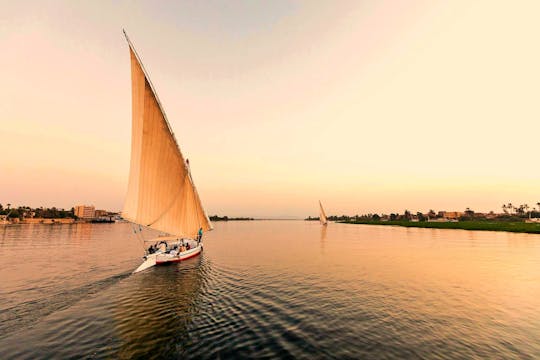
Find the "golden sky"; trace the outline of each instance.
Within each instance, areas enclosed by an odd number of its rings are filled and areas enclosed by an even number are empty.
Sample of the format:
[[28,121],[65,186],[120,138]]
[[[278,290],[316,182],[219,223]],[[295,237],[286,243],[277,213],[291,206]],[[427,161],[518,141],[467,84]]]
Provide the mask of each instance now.
[[534,204],[539,201],[540,169],[537,165],[540,146],[540,1],[273,1],[245,1],[121,2],[74,2],[68,1],[0,2],[0,100],[0,202],[21,205],[70,207],[81,202],[113,210],[121,210],[127,186],[130,150],[131,102],[129,50],[120,30],[126,28],[152,79],[185,156],[190,159],[193,176],[208,213],[254,216],[304,216],[318,214],[317,200],[322,200],[329,214],[442,210],[499,210],[503,202]]

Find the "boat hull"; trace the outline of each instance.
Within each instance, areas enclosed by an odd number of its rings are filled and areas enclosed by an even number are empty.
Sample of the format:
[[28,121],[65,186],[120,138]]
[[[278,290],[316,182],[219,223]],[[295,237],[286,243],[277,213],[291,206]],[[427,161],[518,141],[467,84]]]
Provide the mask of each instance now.
[[[154,253],[148,254],[144,257],[144,262],[132,273],[136,273],[147,269],[156,265],[164,265],[170,263],[175,263],[180,262],[199,255],[202,252],[203,246],[202,242],[195,242],[195,240],[189,240],[191,244],[193,247],[189,250],[178,253],[169,251],[165,248],[161,249]],[[179,242],[174,243],[175,248],[180,245],[180,240]],[[181,241],[182,242],[189,241],[185,239]],[[163,238],[159,238],[154,240],[164,239]]]
[[138,268],[133,271],[133,274],[143,271],[147,269],[156,265],[156,256],[153,254],[149,256],[146,256],[144,261]]
[[173,263],[180,262],[199,255],[202,250],[202,244],[200,244],[194,248],[181,253],[179,255],[161,254],[157,254],[156,259],[156,265],[163,265],[169,263]]

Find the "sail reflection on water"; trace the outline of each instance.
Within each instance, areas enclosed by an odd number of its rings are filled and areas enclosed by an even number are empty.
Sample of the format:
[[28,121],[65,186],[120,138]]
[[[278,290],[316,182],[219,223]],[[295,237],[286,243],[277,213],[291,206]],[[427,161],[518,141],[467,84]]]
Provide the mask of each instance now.
[[325,249],[325,245],[327,237],[327,228],[326,226],[322,226],[320,232],[320,240],[321,254],[323,254]]

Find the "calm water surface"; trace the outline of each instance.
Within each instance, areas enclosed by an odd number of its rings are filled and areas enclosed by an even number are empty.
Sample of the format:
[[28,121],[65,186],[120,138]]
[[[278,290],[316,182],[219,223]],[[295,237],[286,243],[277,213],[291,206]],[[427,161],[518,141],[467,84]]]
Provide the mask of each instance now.
[[129,274],[140,262],[142,247],[129,224],[23,225],[0,226],[0,358],[119,358],[363,358],[520,358],[540,358],[540,235],[359,225],[331,224],[325,229],[317,224],[299,221],[216,222],[214,231],[205,235],[205,248],[202,256],[174,265],[157,267],[136,275]]

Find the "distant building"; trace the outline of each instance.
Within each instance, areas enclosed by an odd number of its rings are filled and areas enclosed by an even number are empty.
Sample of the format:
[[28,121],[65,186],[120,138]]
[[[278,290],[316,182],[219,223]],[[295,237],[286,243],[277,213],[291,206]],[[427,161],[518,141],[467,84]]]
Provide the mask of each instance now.
[[93,217],[97,217],[96,218],[109,215],[109,212],[105,210],[95,210],[95,216]]
[[80,205],[74,207],[74,213],[78,218],[85,219],[91,219],[95,218],[95,213],[96,211],[94,206]]
[[464,214],[463,212],[453,211],[439,211],[438,213],[438,217],[449,219],[457,219],[463,216]]

